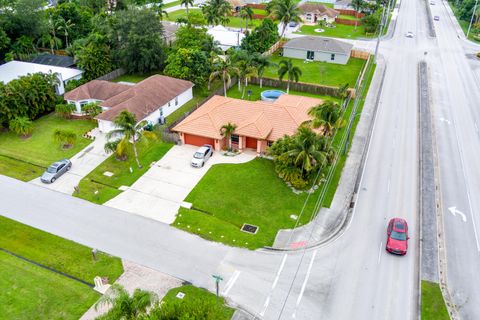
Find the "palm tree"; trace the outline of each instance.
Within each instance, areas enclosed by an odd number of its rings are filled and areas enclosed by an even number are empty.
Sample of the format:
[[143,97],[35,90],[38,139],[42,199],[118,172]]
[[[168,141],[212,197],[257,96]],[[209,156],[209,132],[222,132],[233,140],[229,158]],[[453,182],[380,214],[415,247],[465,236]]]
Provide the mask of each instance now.
[[257,72],[259,79],[259,84],[261,89],[263,85],[263,76],[266,69],[272,66],[276,66],[276,64],[272,62],[266,57],[260,54],[256,54],[253,58],[253,62],[257,70]]
[[225,24],[229,22],[228,16],[232,10],[232,5],[228,1],[224,0],[208,0],[207,5],[202,8],[202,11],[208,24],[211,25]]
[[274,0],[270,10],[271,10],[274,19],[279,20],[282,24],[282,28],[281,39],[284,34],[289,22],[301,22],[300,13],[297,3],[293,0]]
[[57,47],[61,46],[61,39],[58,38],[48,33],[44,33],[39,39],[37,43],[44,47],[46,46],[50,47],[52,56],[54,53],[54,48]]
[[337,89],[337,94],[342,100],[342,104],[344,103],[348,96],[350,94],[348,90],[349,86],[349,84],[347,83],[341,86]]
[[300,77],[302,74],[302,72],[300,68],[296,66],[294,66],[291,59],[287,60],[284,60],[280,61],[279,65],[278,74],[280,82],[286,74],[288,79],[287,86],[287,95],[289,92],[290,83],[293,79],[293,81],[298,82]]
[[158,137],[152,132],[144,130],[142,129],[149,123],[146,121],[142,121],[138,123],[137,122],[135,115],[125,110],[124,110],[115,118],[114,123],[117,129],[110,131],[107,135],[107,139],[116,136],[122,136],[124,146],[128,141],[132,141],[135,159],[139,168],[143,168],[139,161],[138,154],[136,146],[141,137],[144,136],[145,138],[154,140]]
[[346,121],[342,117],[342,109],[338,103],[331,101],[326,101],[320,105],[311,108],[308,113],[313,119],[310,121],[311,127],[316,128],[323,127],[323,131],[325,135],[332,135],[335,130],[344,126]]
[[163,0],[154,0],[150,3],[152,4],[152,8],[156,14],[157,14],[160,19],[161,20],[162,20],[164,16],[168,17],[168,13],[164,10],[163,11],[164,5]]
[[59,143],[62,147],[62,149],[70,149],[73,145],[75,142],[77,138],[77,136],[75,132],[71,130],[66,130],[56,129],[53,134],[53,139]]
[[239,75],[239,70],[237,67],[233,66],[231,61],[228,56],[224,59],[217,56],[214,62],[214,71],[210,74],[208,87],[210,88],[211,82],[217,79],[221,79],[223,81],[224,89],[224,96],[227,97],[227,87],[229,87],[231,83],[231,75]]
[[69,47],[69,43],[68,38],[70,32],[75,24],[70,21],[72,20],[66,20],[63,18],[61,18],[57,23],[57,27],[59,31],[61,31],[65,37],[66,45],[66,47]]
[[185,6],[186,10],[187,19],[188,21],[189,13],[189,6],[193,6],[194,4],[194,0],[180,0],[180,4],[184,6]]
[[95,305],[95,309],[102,306],[111,306],[110,310],[99,318],[103,320],[116,319],[132,320],[137,319],[141,317],[146,316],[148,308],[155,304],[159,300],[156,294],[152,292],[136,289],[131,296],[120,284],[113,284],[104,296],[103,295]]
[[25,138],[29,137],[29,136],[33,130],[33,122],[27,117],[16,117],[9,121],[9,129],[23,138]]
[[220,130],[220,134],[226,138],[228,142],[228,148],[230,151],[232,147],[231,144],[231,136],[234,132],[237,127],[235,124],[229,122],[221,127]]
[[243,6],[245,7],[242,7],[239,13],[239,16],[243,19],[245,19],[246,26],[245,28],[247,31],[248,27],[248,23],[249,19],[251,21],[253,18],[254,13],[252,8],[247,6]]
[[293,157],[295,165],[300,166],[302,172],[309,172],[328,163],[328,157],[326,152],[322,148],[324,145],[321,137],[319,137],[311,128],[304,126],[300,126],[295,137],[294,148],[288,152],[289,156]]

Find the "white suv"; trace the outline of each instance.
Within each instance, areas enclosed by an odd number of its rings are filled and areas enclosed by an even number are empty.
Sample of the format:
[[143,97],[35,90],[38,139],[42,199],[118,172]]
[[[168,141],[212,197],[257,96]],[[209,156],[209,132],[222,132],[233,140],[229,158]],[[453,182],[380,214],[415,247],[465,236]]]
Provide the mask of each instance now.
[[191,166],[199,168],[204,166],[205,162],[213,155],[213,147],[210,145],[206,144],[199,148],[195,153],[191,161]]

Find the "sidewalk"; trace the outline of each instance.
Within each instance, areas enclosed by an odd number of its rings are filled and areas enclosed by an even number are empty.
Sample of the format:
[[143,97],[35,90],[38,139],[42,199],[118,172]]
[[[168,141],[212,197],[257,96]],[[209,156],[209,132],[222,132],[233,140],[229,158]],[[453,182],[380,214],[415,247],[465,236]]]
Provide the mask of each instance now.
[[86,147],[70,159],[72,163],[72,168],[52,184],[45,184],[40,181],[40,177],[28,182],[30,183],[44,187],[53,190],[71,195],[74,191],[74,189],[84,177],[94,169],[101,163],[109,157],[105,152],[104,147],[106,140],[105,135],[99,132],[97,127],[90,132],[96,139]]
[[364,152],[368,142],[377,104],[377,98],[380,93],[385,69],[385,62],[380,60],[377,66],[362,112],[360,120],[358,123],[349,153],[333,200],[331,204],[330,208],[321,208],[316,218],[306,225],[293,229],[285,229],[278,232],[272,248],[280,250],[292,250],[316,246],[326,242],[339,235],[341,230],[347,225],[351,214],[351,203],[355,201],[355,196],[354,192],[357,181],[359,170],[362,170],[362,160]]

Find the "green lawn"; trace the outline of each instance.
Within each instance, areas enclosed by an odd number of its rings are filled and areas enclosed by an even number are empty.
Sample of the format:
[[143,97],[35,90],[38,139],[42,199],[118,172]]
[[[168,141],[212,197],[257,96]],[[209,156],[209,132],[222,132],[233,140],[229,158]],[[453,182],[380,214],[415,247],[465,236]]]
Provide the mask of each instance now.
[[[0,252],[0,296],[0,314],[2,319],[16,319],[20,320],[41,319],[79,319],[100,296],[90,287],[27,262],[6,253]],[[61,254],[68,254],[68,252],[62,252]]]
[[421,286],[422,290],[421,297],[421,318],[424,319],[447,320],[450,319],[439,285],[435,283],[427,281],[422,281]]
[[305,3],[318,4],[323,4],[325,6],[330,8],[334,8],[334,4],[332,3],[314,2],[316,1],[308,1]]
[[348,20],[352,20],[356,21],[355,20],[359,21],[361,20],[355,17],[356,16],[346,15],[342,15],[342,14],[338,16],[338,18]]
[[179,0],[175,0],[177,1],[170,2],[163,5],[163,9],[165,9],[176,6],[181,4],[181,1]]
[[[118,188],[122,186],[130,186],[144,174],[150,167],[151,163],[159,160],[173,145],[158,141],[151,141],[149,142],[140,142],[138,145],[139,160],[143,167],[138,169],[131,147],[127,161],[118,161],[113,154],[108,158],[79,182],[79,192],[73,195],[95,203],[102,204],[121,193]],[[103,174],[107,171],[112,172],[114,176],[108,177]]]
[[[25,181],[27,181],[40,176],[44,169],[53,162],[65,158],[70,158],[92,142],[82,137],[82,135],[96,126],[96,122],[88,120],[66,120],[53,114],[53,113],[42,117],[34,121],[34,129],[31,137],[27,139],[23,139],[11,132],[0,133],[0,173],[9,176]],[[77,141],[71,149],[64,150],[53,140],[52,135],[56,129],[73,130],[77,135]]]
[[[239,17],[231,16],[228,17],[230,21],[225,25],[226,27],[239,28],[245,28],[245,20]],[[178,18],[183,17],[181,18],[186,18],[186,10],[184,9],[179,9],[168,13],[168,17],[166,17],[166,20],[175,22]],[[261,24],[262,21],[259,19],[254,19],[251,21],[249,21],[249,28],[253,28]],[[191,13],[191,11],[202,11],[199,9],[189,9]]]
[[0,217],[0,247],[41,264],[76,277],[92,284],[95,276],[107,276],[112,284],[123,272],[123,268],[120,259],[99,252],[97,262],[92,259],[91,248],[86,247],[69,240],[64,239],[46,232],[36,229],[1,216]]
[[268,12],[264,9],[260,9],[252,8],[254,14],[264,15],[267,16],[268,14]]
[[[465,35],[466,36],[468,29],[469,25],[469,21],[465,21],[460,19],[459,16],[459,11],[456,7],[455,4],[450,1],[448,1],[449,4],[455,16]],[[468,39],[478,43],[480,43],[480,32],[475,35],[473,26],[472,25]],[[436,23],[436,21],[433,22]]]
[[[365,60],[354,58],[350,58],[347,64],[343,65],[317,61],[305,63],[305,61],[301,59],[292,59],[293,64],[302,70],[302,75],[300,78],[300,82],[310,83],[331,86],[340,86],[347,83],[353,88],[357,79],[365,63]],[[273,66],[266,69],[264,76],[270,78],[278,79],[278,67]],[[291,58],[282,57],[277,54],[270,56],[270,61],[278,65],[280,61]]]
[[305,25],[301,26],[300,31],[295,33],[301,34],[321,36],[328,37],[345,38],[349,39],[366,38],[374,36],[372,35],[366,35],[365,30],[363,26],[351,26],[339,24],[335,24],[337,25],[333,28],[324,27],[324,32],[319,33],[314,30],[321,28],[317,25]]
[[[232,317],[235,310],[225,305],[225,300],[221,297],[219,298],[215,295],[204,289],[198,288],[191,285],[185,285],[180,287],[171,289],[168,292],[162,300],[162,302],[170,303],[174,303],[189,304],[196,301],[201,301],[207,304],[212,303],[218,306],[221,311],[220,314],[215,313],[215,320],[230,320]],[[183,300],[176,297],[179,291],[185,294]]]
[[[176,22],[178,18],[183,17],[181,18],[185,18],[187,17],[186,13],[186,9],[180,9],[168,13],[168,16],[164,18],[169,21]],[[197,11],[201,12],[201,10],[199,9],[189,8],[189,12]]]

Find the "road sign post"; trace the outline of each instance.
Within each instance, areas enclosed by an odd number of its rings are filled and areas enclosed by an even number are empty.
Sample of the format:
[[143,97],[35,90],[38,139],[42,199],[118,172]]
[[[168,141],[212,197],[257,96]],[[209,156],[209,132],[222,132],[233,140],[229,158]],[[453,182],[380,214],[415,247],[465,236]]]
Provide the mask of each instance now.
[[219,285],[220,281],[223,281],[223,278],[221,276],[217,275],[213,275],[211,276],[215,279],[216,285],[216,294],[218,298],[219,295]]

